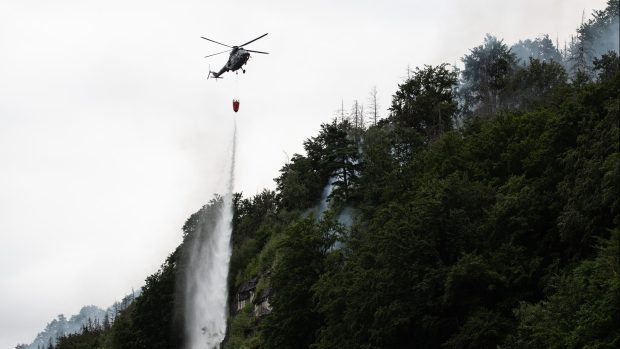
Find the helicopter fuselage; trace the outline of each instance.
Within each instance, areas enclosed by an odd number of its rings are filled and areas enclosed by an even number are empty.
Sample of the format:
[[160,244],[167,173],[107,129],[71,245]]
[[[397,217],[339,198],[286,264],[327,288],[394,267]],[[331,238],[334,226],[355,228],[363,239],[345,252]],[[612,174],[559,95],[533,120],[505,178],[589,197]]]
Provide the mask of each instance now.
[[234,48],[231,53],[228,61],[226,65],[229,71],[235,71],[241,68],[245,65],[250,57],[250,53],[242,48]]
[[211,73],[215,78],[219,78],[219,76],[228,71],[235,71],[242,68],[246,64],[250,57],[250,53],[244,49],[239,47],[234,47],[231,52],[228,60],[224,67],[217,72],[218,73],[213,72]]

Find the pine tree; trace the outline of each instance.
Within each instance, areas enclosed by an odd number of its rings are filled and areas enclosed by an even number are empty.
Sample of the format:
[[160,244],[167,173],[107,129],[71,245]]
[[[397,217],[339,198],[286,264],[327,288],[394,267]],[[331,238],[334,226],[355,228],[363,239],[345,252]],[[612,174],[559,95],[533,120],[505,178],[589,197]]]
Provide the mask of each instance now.
[[103,323],[103,330],[106,331],[110,329],[111,327],[110,319],[107,310],[104,316]]
[[377,90],[376,86],[373,86],[370,92],[369,96],[369,100],[368,100],[370,116],[372,117],[373,126],[377,126],[377,121],[379,117],[379,109],[380,107],[378,103]]

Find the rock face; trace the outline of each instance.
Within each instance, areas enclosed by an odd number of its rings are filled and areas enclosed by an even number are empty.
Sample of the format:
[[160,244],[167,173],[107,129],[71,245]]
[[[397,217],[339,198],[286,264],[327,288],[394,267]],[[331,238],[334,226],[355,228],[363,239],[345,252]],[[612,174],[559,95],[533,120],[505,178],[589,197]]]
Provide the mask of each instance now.
[[236,312],[239,312],[249,304],[252,304],[254,308],[254,315],[256,319],[260,319],[262,317],[271,313],[272,307],[270,303],[273,292],[270,286],[257,290],[257,287],[260,280],[264,278],[268,279],[271,273],[267,273],[259,277],[254,277],[240,285],[236,297]]
[[271,313],[272,307],[270,303],[272,292],[271,288],[268,287],[260,291],[259,295],[253,300],[254,306],[254,314],[257,319],[262,317]]
[[237,295],[237,306],[236,308],[237,312],[242,310],[247,304],[253,302],[255,297],[256,286],[258,281],[258,277],[254,277],[248,281],[243,283],[239,288]]

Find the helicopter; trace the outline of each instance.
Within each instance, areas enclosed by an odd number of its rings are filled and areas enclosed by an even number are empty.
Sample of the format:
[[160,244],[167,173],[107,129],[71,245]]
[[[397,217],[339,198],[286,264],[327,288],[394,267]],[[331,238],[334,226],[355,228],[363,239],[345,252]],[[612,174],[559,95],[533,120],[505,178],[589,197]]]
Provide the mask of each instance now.
[[236,71],[241,69],[244,74],[245,70],[242,68],[247,62],[250,57],[250,52],[255,53],[266,54],[270,54],[266,52],[252,50],[248,50],[243,47],[257,40],[262,38],[268,34],[268,32],[258,37],[241,45],[235,46],[230,46],[205,37],[200,38],[231,48],[228,50],[224,51],[205,56],[205,58],[225,53],[231,51],[227,62],[218,72],[210,71],[207,77],[208,78],[212,76],[216,79],[221,78],[222,74],[228,71]]

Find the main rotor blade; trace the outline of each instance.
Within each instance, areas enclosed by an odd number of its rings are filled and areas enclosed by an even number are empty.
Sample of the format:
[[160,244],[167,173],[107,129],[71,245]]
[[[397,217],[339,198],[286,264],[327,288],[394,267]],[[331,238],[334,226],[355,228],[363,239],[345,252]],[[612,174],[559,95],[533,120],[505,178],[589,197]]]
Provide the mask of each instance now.
[[215,41],[201,36],[201,38],[202,38],[209,41],[222,45],[227,47],[232,48],[231,46]]
[[265,33],[265,34],[254,39],[241,45],[238,46],[240,47],[245,46],[265,36],[269,34],[267,33]]
[[217,55],[231,51],[232,50],[227,50],[220,52],[205,56],[204,58],[205,58]]
[[246,51],[255,53],[268,54],[270,53],[259,51],[249,50],[245,49]]

